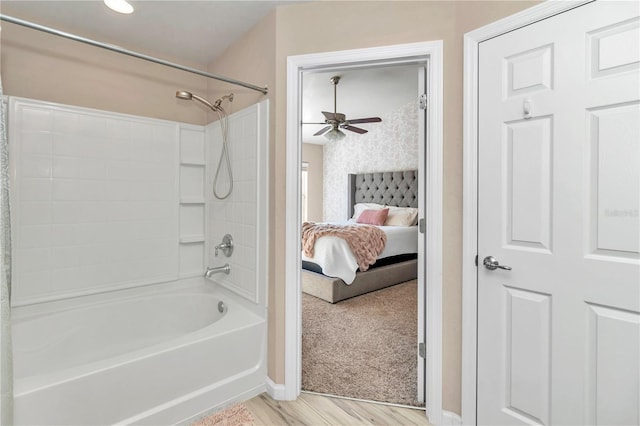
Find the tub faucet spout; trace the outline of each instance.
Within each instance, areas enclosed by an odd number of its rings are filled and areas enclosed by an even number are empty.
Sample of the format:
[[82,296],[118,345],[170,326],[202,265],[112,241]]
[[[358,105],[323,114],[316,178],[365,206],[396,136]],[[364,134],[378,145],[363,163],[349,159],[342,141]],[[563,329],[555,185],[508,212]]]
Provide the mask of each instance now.
[[228,264],[223,265],[225,266],[215,267],[207,267],[207,269],[204,275],[206,278],[210,278],[213,274],[220,273],[229,274],[230,272],[230,265]]

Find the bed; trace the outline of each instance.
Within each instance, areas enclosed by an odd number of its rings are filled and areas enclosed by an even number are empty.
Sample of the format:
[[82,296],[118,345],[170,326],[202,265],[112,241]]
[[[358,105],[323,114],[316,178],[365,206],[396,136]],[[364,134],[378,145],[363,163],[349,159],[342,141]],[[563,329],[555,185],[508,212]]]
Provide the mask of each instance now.
[[[317,255],[310,259],[303,254],[302,259],[301,283],[303,292],[333,303],[417,278],[417,225],[406,227],[380,226],[387,236],[387,243],[384,250],[373,265],[366,271],[344,271],[351,268],[354,261],[348,248],[344,248],[346,244],[337,237],[323,237],[317,240],[315,247],[321,253],[329,253],[326,260]],[[417,172],[413,170],[404,171],[349,174],[348,205],[347,217],[352,218],[356,212],[369,204],[383,206],[417,208],[418,193],[417,182]],[[332,261],[347,259],[346,267],[323,262]],[[350,218],[349,223],[355,222]]]

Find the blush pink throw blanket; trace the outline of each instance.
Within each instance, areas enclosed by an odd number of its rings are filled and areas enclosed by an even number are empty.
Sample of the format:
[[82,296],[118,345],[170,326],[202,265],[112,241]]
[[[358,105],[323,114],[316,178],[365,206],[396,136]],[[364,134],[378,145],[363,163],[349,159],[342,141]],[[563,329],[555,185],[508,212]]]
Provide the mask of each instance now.
[[315,243],[317,239],[323,236],[336,236],[345,240],[356,258],[359,267],[361,271],[366,271],[371,264],[375,263],[378,255],[384,250],[386,243],[386,234],[380,229],[374,226],[366,225],[348,225],[318,224],[311,222],[305,222],[302,226],[302,247],[304,254],[308,257],[313,257]]

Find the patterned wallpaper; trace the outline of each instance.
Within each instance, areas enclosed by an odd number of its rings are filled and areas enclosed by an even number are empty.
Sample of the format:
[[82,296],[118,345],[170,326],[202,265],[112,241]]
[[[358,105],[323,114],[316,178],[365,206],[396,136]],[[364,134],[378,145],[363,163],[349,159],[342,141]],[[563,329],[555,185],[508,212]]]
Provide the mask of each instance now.
[[324,221],[341,221],[347,219],[347,207],[348,173],[355,173],[404,170],[418,168],[418,110],[415,100],[397,109],[381,115],[382,123],[362,125],[370,131],[362,135],[346,131],[347,136],[343,140],[327,142],[324,147],[324,185],[323,189],[324,201]]

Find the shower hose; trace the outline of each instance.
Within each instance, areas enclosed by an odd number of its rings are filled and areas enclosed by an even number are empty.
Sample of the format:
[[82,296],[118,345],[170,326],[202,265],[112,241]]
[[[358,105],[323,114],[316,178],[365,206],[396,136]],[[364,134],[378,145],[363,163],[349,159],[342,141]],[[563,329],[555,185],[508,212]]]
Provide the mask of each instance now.
[[[229,197],[233,190],[233,179],[231,166],[228,149],[228,116],[225,110],[220,105],[214,110],[218,113],[222,136],[222,150],[219,159],[213,183],[213,194],[216,199],[222,200]],[[223,161],[225,162],[228,171],[229,185],[228,191],[223,195],[218,194],[217,187],[220,172],[223,165]]]

